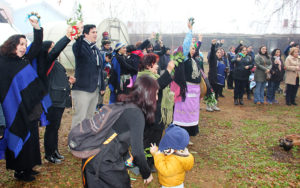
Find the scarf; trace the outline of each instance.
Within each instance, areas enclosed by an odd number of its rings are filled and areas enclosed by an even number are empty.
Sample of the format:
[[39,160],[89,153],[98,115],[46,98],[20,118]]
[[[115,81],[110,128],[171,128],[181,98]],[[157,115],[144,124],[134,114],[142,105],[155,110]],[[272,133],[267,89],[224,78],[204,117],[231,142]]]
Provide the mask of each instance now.
[[[162,90],[162,94],[161,109],[161,120],[165,125],[169,125],[172,121],[173,119],[173,115],[174,97],[175,93],[171,91],[170,86],[167,86],[166,88]],[[160,77],[159,75],[154,73],[147,69],[142,70],[144,71],[138,72],[137,77],[137,78],[144,75],[147,75],[156,80]]]
[[85,38],[83,40],[89,44],[89,46],[91,49],[95,57],[97,62],[97,66],[100,66],[99,57],[98,52],[97,54],[97,49],[96,42],[93,43],[89,41]]
[[281,64],[280,57],[274,56],[274,63],[279,65],[278,66],[278,67],[281,72]]
[[245,57],[246,57],[246,55],[242,53],[239,53],[240,56]]

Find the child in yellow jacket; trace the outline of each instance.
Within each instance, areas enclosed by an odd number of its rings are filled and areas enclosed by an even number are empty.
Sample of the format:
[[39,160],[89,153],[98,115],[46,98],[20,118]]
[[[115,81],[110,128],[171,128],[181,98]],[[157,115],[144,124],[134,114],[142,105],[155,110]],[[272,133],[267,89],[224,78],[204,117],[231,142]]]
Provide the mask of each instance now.
[[184,188],[184,184],[185,174],[186,171],[191,170],[194,164],[194,157],[188,151],[187,146],[189,142],[189,136],[188,132],[184,129],[174,125],[170,125],[166,130],[164,136],[159,144],[159,148],[155,145],[151,145],[150,151],[153,156],[155,166],[158,172],[158,177],[159,181],[163,188]]

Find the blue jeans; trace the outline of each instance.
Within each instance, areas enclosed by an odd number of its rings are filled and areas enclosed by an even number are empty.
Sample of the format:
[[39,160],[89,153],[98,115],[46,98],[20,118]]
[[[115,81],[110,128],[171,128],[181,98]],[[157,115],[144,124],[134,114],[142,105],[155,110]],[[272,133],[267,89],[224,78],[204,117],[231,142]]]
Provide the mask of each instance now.
[[260,102],[263,103],[264,101],[264,91],[266,84],[266,82],[256,82],[256,86],[254,94],[254,103]]
[[275,100],[275,93],[279,87],[280,83],[281,82],[276,82],[270,81],[268,82],[267,91],[267,102],[274,102]]

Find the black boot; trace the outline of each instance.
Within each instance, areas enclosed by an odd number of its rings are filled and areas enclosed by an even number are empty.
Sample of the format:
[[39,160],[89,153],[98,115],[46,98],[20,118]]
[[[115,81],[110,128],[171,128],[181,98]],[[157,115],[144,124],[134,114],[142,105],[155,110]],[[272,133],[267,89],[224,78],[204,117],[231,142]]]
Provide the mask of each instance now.
[[238,99],[234,99],[234,103],[235,105],[239,105]]
[[60,164],[61,162],[62,161],[54,156],[56,155],[53,155],[49,156],[45,156],[45,159],[50,162],[56,164]]
[[58,150],[55,150],[55,154],[54,155],[57,159],[64,160],[64,156],[59,153]]
[[240,105],[244,105],[243,99],[239,99],[239,103]]
[[38,171],[31,169],[26,171],[28,172],[26,173],[30,173],[28,174],[35,176],[33,175],[38,175],[40,173]]
[[27,182],[31,182],[35,180],[35,177],[30,174],[29,171],[15,171],[14,176],[16,179]]

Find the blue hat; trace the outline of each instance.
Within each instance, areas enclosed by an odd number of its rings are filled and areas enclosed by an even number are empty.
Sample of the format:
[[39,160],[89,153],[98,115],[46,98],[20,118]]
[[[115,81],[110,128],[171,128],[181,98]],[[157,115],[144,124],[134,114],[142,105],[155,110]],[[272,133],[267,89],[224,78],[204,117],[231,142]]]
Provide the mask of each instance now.
[[123,47],[125,46],[125,44],[121,42],[120,42],[116,44],[115,47],[115,51],[117,51]]
[[169,149],[180,150],[184,150],[184,148],[186,148],[189,142],[189,136],[188,132],[184,129],[173,124],[172,124],[165,130],[165,134],[161,141],[159,145],[159,150],[162,151]]

